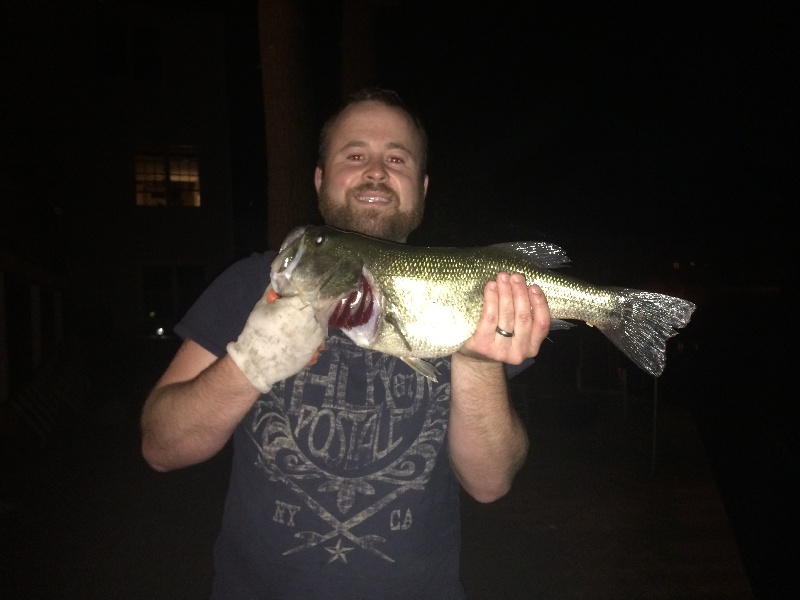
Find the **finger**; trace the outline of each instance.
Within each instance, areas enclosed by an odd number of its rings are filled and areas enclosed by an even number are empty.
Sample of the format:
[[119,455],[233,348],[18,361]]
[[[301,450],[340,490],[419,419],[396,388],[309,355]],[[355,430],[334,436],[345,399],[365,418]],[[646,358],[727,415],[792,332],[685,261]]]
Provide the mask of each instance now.
[[484,290],[484,300],[481,318],[475,334],[484,340],[489,341],[493,340],[498,319],[498,295],[497,282],[493,280],[486,283]]
[[531,327],[531,336],[530,340],[531,348],[537,352],[539,347],[550,331],[551,318],[549,306],[546,297],[541,288],[534,284],[528,287],[528,293],[530,305],[530,313],[532,318]]
[[515,336],[518,332],[521,337],[527,336],[530,332],[532,320],[532,308],[525,276],[520,273],[514,273],[511,277],[512,298],[514,307],[514,326]]
[[502,272],[498,274],[497,281],[498,309],[497,326],[506,331],[513,333],[515,325],[515,303],[512,288],[511,278],[508,273]]

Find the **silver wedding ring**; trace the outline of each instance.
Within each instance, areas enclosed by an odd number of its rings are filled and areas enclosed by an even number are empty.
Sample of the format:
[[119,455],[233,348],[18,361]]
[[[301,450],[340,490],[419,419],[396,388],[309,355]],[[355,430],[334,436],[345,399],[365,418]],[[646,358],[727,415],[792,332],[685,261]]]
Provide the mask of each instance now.
[[498,326],[496,328],[496,332],[500,335],[504,337],[510,338],[514,335],[513,331],[510,332],[503,329]]

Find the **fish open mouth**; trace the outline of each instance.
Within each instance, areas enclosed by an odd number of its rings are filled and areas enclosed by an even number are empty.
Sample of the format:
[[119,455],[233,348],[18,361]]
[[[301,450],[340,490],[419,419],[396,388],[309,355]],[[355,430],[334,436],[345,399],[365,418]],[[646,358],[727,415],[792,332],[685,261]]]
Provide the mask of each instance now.
[[329,327],[341,329],[350,329],[364,325],[370,322],[374,309],[375,299],[372,287],[363,273],[360,275],[358,288],[340,300],[334,309],[328,321]]

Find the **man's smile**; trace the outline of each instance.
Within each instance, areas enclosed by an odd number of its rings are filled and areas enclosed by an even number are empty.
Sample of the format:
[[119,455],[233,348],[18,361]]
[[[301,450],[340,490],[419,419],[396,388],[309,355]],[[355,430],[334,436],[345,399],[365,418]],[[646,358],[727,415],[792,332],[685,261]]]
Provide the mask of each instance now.
[[373,185],[361,185],[352,190],[350,194],[353,199],[360,203],[369,204],[389,204],[395,201],[397,197],[392,189],[385,185]]
[[360,195],[356,197],[358,201],[368,203],[389,203],[390,201],[389,199],[381,196],[368,195],[368,196],[364,195]]

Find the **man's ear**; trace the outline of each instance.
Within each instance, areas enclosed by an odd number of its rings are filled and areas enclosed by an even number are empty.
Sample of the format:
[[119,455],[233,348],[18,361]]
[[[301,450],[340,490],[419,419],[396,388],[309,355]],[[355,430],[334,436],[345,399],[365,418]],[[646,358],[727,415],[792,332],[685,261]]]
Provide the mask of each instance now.
[[[315,169],[314,178],[314,182],[317,193],[319,193],[321,186],[323,175],[322,169],[318,165]],[[427,187],[427,181],[426,184]]]

